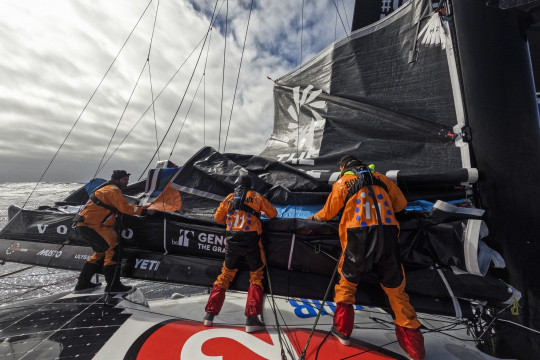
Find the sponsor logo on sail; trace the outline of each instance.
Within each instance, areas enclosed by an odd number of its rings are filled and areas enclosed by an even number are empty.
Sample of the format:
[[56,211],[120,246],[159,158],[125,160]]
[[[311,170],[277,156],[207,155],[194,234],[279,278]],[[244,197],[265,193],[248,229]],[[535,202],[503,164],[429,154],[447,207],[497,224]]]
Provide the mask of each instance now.
[[[63,235],[67,234],[68,230],[68,227],[65,225],[60,225],[56,227],[56,232],[61,235]],[[39,233],[42,234],[44,234],[47,229],[49,225],[50,224],[37,224],[37,228]]]
[[[294,105],[290,105],[287,112],[291,119],[286,133],[279,139],[280,143],[287,143],[291,149],[290,152],[277,155],[277,161],[295,164],[314,165],[314,159],[319,156],[323,132],[325,127],[326,119],[322,117],[320,113],[326,106],[326,102],[316,99],[322,93],[322,89],[316,90],[311,90],[315,87],[308,85],[302,92],[300,86],[293,88],[293,97]],[[306,115],[305,112],[310,112],[312,116]],[[307,110],[302,113],[302,109]]]
[[76,259],[87,260],[91,258],[91,255],[81,254],[75,254],[74,257]]
[[62,255],[62,251],[60,250],[54,250],[44,249],[40,251],[35,255],[49,257],[55,257],[57,258],[61,256]]
[[198,246],[199,249],[204,250],[217,252],[224,253],[225,251],[226,240],[225,235],[221,235],[210,233],[205,233],[201,232],[198,236],[199,243]]
[[6,250],[6,255],[10,255],[16,252],[28,252],[28,249],[26,248],[21,248],[19,243],[17,242],[15,243],[14,243],[9,247]]
[[189,242],[190,240],[194,240],[195,236],[195,232],[190,230],[180,229],[179,230],[179,235],[177,239],[177,240],[172,239],[172,244],[175,245],[187,247],[189,246]]
[[226,244],[226,238],[224,234],[221,235],[219,234],[202,232],[194,230],[179,229],[179,234],[178,238],[173,238],[172,245],[174,245],[186,247],[190,246],[190,240],[192,244],[196,242],[197,249],[200,250],[224,253]]
[[160,261],[155,260],[143,259],[138,259],[138,257],[135,261],[135,265],[134,268],[137,269],[146,270],[150,270],[154,271],[157,270],[160,264]]

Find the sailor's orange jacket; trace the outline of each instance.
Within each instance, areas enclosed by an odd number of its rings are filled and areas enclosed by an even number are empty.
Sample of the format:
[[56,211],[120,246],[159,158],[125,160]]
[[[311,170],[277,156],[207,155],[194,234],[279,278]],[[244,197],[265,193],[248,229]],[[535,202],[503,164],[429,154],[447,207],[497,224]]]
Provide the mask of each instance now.
[[[256,231],[260,235],[262,232],[262,227],[259,219],[253,214],[239,210],[233,213],[231,210],[234,193],[230,193],[221,203],[215,213],[214,218],[218,223],[226,224],[227,231],[243,232],[244,231]],[[250,207],[259,214],[262,210],[268,218],[273,218],[277,215],[277,211],[268,200],[258,193],[252,190],[248,190],[245,196],[245,204]]]
[[[356,175],[351,172],[347,172],[337,181],[333,184],[331,193],[328,198],[324,207],[314,215],[314,219],[320,221],[328,221],[337,215],[341,209],[345,207],[339,227],[339,232],[342,239],[346,238],[346,229],[351,228],[372,226],[378,224],[377,216],[375,206],[372,199],[368,194],[368,188],[364,187],[350,198],[347,204],[344,203],[350,188],[357,180]],[[407,203],[407,201],[398,186],[385,176],[374,171],[372,175],[382,181],[388,187],[388,193],[381,187],[376,185],[372,185],[378,207],[379,207],[383,225],[394,225],[399,227],[399,223],[396,219],[394,214],[404,209]]]
[[[119,187],[113,184],[109,184],[95,191],[94,194],[100,201],[116,209],[121,213],[131,215],[141,215],[144,208],[136,205],[132,205],[128,203]],[[90,200],[81,208],[78,214],[84,218],[84,225],[93,226],[91,225],[108,226],[113,227],[116,222],[115,212],[97,204]]]

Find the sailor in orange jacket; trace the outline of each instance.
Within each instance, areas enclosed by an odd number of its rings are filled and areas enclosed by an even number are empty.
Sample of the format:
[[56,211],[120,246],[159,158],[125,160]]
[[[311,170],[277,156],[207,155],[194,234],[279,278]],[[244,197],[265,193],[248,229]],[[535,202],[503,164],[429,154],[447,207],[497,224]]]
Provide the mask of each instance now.
[[103,271],[107,284],[105,291],[118,292],[128,291],[132,288],[121,284],[119,272],[115,269],[118,259],[117,247],[118,243],[118,234],[116,228],[116,215],[119,213],[133,215],[153,215],[157,210],[129,204],[123,194],[122,190],[127,187],[130,174],[123,170],[114,170],[110,180],[99,187],[90,195],[90,199],[79,211],[75,219],[77,226],[77,231],[82,239],[87,241],[95,252],[82,269],[74,292],[83,292],[91,290],[100,285],[91,282],[92,276],[98,272],[103,264]]
[[257,317],[262,313],[263,287],[262,282],[264,275],[263,271],[265,264],[265,259],[261,239],[262,227],[259,218],[262,211],[268,218],[273,218],[277,215],[277,211],[267,199],[251,189],[251,179],[247,175],[239,178],[238,185],[233,193],[229,194],[221,203],[215,213],[214,218],[219,223],[226,224],[226,254],[221,273],[215,281],[205,309],[206,315],[203,321],[205,326],[212,326],[214,316],[219,314],[225,298],[225,293],[236,274],[242,258],[246,259],[250,272],[250,285],[246,305],[245,314],[247,318],[246,323],[246,332],[252,332],[263,329],[264,325]]
[[341,276],[339,282],[335,287],[335,301],[337,305],[334,316],[334,325],[331,332],[344,344],[348,346],[354,323],[354,313],[355,293],[362,274],[369,272],[375,272],[380,279],[381,286],[389,298],[396,326],[396,334],[401,347],[415,360],[424,358],[423,336],[419,329],[421,325],[405,291],[405,275],[401,264],[398,240],[399,224],[394,215],[405,208],[407,201],[398,186],[385,176],[372,171],[352,155],[347,155],[340,160],[339,164],[341,172],[340,177],[335,183],[323,209],[314,215],[313,219],[319,221],[327,221],[332,219],[343,209],[339,230],[342,254],[338,264],[338,271]]

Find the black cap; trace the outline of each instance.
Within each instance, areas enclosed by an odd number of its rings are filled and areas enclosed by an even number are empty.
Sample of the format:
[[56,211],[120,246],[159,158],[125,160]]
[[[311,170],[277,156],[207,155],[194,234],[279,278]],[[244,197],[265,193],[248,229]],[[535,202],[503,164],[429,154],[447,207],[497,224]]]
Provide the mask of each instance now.
[[339,160],[338,165],[338,166],[346,168],[353,166],[358,166],[363,164],[363,162],[357,159],[354,155],[350,154],[344,156]]
[[125,177],[129,177],[131,174],[124,170],[114,170],[111,177],[111,180],[117,180],[121,179]]
[[251,178],[247,175],[242,175],[244,176],[240,176],[237,182],[238,186],[244,187],[247,188],[251,188],[251,183],[252,185]]

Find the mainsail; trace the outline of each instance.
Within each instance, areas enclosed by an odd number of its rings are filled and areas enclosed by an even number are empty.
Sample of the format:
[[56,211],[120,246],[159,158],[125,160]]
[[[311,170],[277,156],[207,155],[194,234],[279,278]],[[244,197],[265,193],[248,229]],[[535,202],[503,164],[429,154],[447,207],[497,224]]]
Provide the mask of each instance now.
[[[419,194],[412,181],[408,184],[408,198],[444,198],[449,188],[454,192],[453,196],[463,197],[465,193],[457,191],[455,185],[474,181],[468,145],[463,139],[464,115],[460,92],[454,86],[457,81],[449,29],[443,25],[437,12],[420,20],[419,13],[428,13],[427,3],[410,2],[382,21],[361,29],[338,41],[297,69],[277,80],[274,87],[275,107],[275,120],[274,131],[262,155],[291,165],[321,180],[333,182],[337,177],[336,161],[344,155],[351,153],[364,160],[376,164],[377,171],[400,170],[400,175],[407,174],[410,178],[417,174],[425,181]],[[436,31],[439,41],[427,41],[425,34]]]

